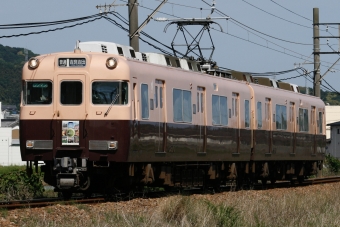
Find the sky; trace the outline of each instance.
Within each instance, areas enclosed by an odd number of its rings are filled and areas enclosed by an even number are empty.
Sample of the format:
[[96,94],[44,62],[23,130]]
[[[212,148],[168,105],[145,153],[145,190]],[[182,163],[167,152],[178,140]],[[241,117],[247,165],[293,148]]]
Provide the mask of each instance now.
[[[220,25],[223,31],[215,24],[210,27],[211,34],[215,48],[212,58],[218,66],[240,71],[256,73],[285,71],[301,66],[308,72],[313,71],[313,8],[319,8],[319,23],[340,23],[340,0],[301,0],[297,1],[289,0],[262,0],[258,1],[244,0],[216,0],[216,9],[210,17],[220,17],[227,15],[230,19],[213,20]],[[6,38],[1,36],[9,36],[49,30],[74,25],[73,23],[33,28],[0,29],[0,44],[5,46],[26,48],[37,54],[44,54],[56,52],[73,51],[76,41],[103,41],[129,45],[129,38],[126,32],[105,19],[101,18],[92,22],[77,26],[60,30],[24,36]],[[128,0],[60,0],[56,1],[48,0],[32,0],[28,1],[20,0],[0,1],[0,25],[57,21],[89,16],[100,13],[97,5],[110,4],[114,2],[118,5],[125,5]],[[212,0],[193,0],[189,1],[169,0],[158,12],[153,18],[205,18],[210,15]],[[340,91],[340,61],[328,72],[329,67],[339,59],[339,54],[322,54],[320,72],[322,76],[327,72],[322,83],[321,89],[331,91]],[[165,34],[164,30],[168,22],[159,22],[152,20],[144,27],[143,31],[157,40],[170,47],[177,29],[176,25],[170,25]],[[275,79],[303,86],[313,87],[312,81],[313,73],[306,79],[301,69],[290,73],[274,75]],[[139,25],[141,24],[162,1],[156,0],[138,0]],[[330,52],[339,50],[339,39],[335,38],[320,39],[321,51]],[[320,36],[339,36],[338,25],[321,25],[320,30]],[[128,6],[117,6],[109,9],[124,18],[128,17]],[[140,40],[140,52],[160,52],[158,50]],[[201,44],[202,47],[212,47],[205,31]],[[123,22],[113,15],[107,16],[127,28]],[[193,26],[190,30],[195,37],[198,26]],[[182,43],[181,37],[178,33],[174,43]],[[147,38],[140,36],[155,45],[162,46]],[[211,54],[206,52],[206,58]],[[170,52],[171,50],[161,47]]]

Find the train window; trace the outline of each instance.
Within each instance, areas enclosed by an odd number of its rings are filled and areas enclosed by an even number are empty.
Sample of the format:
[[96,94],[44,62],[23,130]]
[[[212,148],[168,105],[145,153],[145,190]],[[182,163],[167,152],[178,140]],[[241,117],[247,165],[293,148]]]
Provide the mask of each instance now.
[[176,122],[192,122],[192,112],[191,107],[192,109],[191,98],[191,91],[182,90],[178,89],[173,89],[173,120]]
[[257,125],[259,129],[262,128],[262,104],[261,102],[257,102]]
[[199,105],[199,99],[200,95],[199,97],[199,92],[197,92],[197,112],[200,112]]
[[228,125],[228,114],[227,97],[224,96],[212,95],[212,124],[215,125]]
[[126,82],[115,82],[105,81],[102,81],[98,82],[93,82],[92,85],[92,103],[95,104],[107,104],[124,105],[128,104],[128,83]]
[[308,114],[308,109],[305,109],[299,108],[299,131],[305,131],[305,132],[309,131],[309,127]]
[[23,101],[24,105],[42,105],[51,104],[52,102],[52,82],[46,81],[36,81],[32,82],[25,82],[23,89]]
[[323,113],[321,112],[319,112],[319,133],[323,133]]
[[163,87],[160,87],[160,108],[163,108]]
[[203,106],[203,93],[201,93],[201,100],[200,98],[201,106],[201,113],[203,113],[203,109],[204,111]]
[[142,109],[141,107],[142,111],[141,110],[142,114],[142,119],[148,119],[149,117],[149,106],[148,99],[149,101],[148,94],[148,85],[146,84],[141,84],[141,103]]
[[70,105],[80,105],[82,102],[82,82],[80,81],[62,81],[60,87],[60,102],[61,104]]
[[236,93],[232,93],[233,98],[232,99],[232,114],[233,116],[237,116],[238,114],[238,94]]
[[154,99],[155,97],[155,107],[158,108],[158,86],[155,86],[155,92],[154,97],[155,95]]
[[154,110],[154,100],[152,99],[150,99],[150,110]]
[[250,111],[249,100],[245,100],[245,127],[248,128],[250,127]]
[[287,128],[287,113],[286,106],[282,105],[276,105],[276,129],[279,130],[286,130]]

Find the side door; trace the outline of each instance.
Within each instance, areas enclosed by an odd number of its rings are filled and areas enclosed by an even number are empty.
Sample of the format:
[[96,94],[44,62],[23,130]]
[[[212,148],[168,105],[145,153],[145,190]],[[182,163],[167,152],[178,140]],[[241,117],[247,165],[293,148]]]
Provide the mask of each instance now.
[[236,148],[235,153],[240,153],[240,122],[239,105],[239,94],[237,93],[232,93],[232,118],[235,123],[234,135],[234,139],[236,142]]
[[273,143],[272,132],[273,128],[272,119],[272,112],[271,99],[269,98],[265,98],[265,117],[266,125],[268,125],[268,137],[267,135],[268,141],[268,145],[269,143],[268,149],[268,153],[272,153],[273,147]]
[[205,105],[205,88],[203,87],[197,87],[197,101],[196,106],[197,104],[196,119],[197,117],[196,122],[198,129],[197,148],[197,153],[206,152],[206,117],[205,112],[206,114]]
[[57,83],[55,83],[54,96],[56,101],[54,102],[55,108],[55,118],[57,119],[56,136],[57,142],[56,140],[57,147],[64,146],[64,145],[71,146],[85,146],[85,142],[82,138],[86,137],[85,121],[87,114],[86,108],[85,91],[86,84],[85,83],[85,75],[74,75],[76,74],[66,75],[62,74],[57,76]]
[[289,112],[289,116],[290,122],[289,120],[292,136],[292,148],[291,153],[294,154],[295,154],[296,150],[296,127],[295,118],[296,120],[295,112],[295,104],[294,102],[290,102]]
[[155,83],[155,91],[154,95],[155,109],[158,121],[157,125],[156,148],[156,152],[165,152],[166,150],[166,137],[167,139],[166,132],[166,121],[165,112],[166,106],[164,94],[165,94],[165,81],[160,80],[156,80]]
[[317,133],[316,116],[316,108],[317,107],[313,106],[311,108],[311,123],[310,121],[311,127],[311,132],[313,141],[312,146],[312,154],[316,154],[317,142]]

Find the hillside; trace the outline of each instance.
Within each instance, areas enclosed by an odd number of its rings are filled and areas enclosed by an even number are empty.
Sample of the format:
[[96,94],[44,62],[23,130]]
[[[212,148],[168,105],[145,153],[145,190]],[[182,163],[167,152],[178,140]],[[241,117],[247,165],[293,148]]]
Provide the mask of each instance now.
[[[0,101],[4,104],[8,104],[19,105],[20,101],[21,81],[21,74],[22,68],[25,62],[24,48],[15,48],[4,46],[0,44]],[[28,50],[28,58],[38,55]]]

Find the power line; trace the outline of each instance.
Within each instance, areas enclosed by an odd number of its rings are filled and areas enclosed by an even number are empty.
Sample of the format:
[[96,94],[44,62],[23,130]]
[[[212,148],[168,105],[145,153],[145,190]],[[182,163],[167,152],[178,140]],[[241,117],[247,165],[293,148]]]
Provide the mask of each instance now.
[[284,7],[276,2],[272,0],[270,0],[270,1],[284,9],[296,15],[305,19],[309,21],[313,21],[313,20],[300,15]]
[[94,18],[102,15],[100,14],[94,14],[94,15],[83,17],[70,19],[64,20],[55,21],[47,22],[42,22],[26,23],[12,24],[8,24],[0,25],[0,29],[13,29],[26,28],[39,27],[55,25],[60,24],[75,22],[92,18]]
[[21,34],[13,35],[4,36],[0,36],[0,40],[2,38],[10,38],[15,37],[26,36],[36,34],[46,33],[54,31],[62,30],[66,28],[69,28],[81,25],[95,21],[102,18],[104,16],[101,16],[96,18],[83,22],[68,26],[66,26],[59,28],[51,29],[37,32],[33,32]]
[[285,21],[296,25],[310,29],[314,29],[313,28],[303,25],[290,21],[281,17],[277,16],[262,9],[244,0],[241,0],[244,2],[259,10],[264,12],[270,15]]

